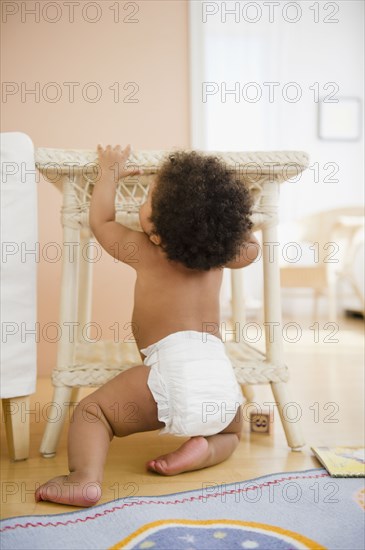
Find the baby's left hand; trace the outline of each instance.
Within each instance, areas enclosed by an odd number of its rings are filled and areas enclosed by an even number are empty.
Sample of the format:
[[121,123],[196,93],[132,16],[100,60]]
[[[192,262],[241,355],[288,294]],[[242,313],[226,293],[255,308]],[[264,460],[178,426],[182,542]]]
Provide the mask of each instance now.
[[98,157],[98,162],[103,175],[110,171],[114,173],[114,181],[117,181],[122,178],[142,173],[142,170],[137,168],[129,169],[126,168],[126,163],[130,155],[131,149],[130,144],[123,150],[119,144],[114,147],[113,149],[111,145],[107,145],[105,150],[99,143],[97,147]]

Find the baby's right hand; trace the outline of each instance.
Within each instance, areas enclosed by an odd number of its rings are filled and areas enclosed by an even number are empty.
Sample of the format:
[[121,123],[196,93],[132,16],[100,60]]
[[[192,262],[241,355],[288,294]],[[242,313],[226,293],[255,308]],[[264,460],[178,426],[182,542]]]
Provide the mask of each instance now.
[[109,144],[105,149],[98,143],[97,149],[99,165],[103,174],[107,173],[109,171],[113,172],[116,183],[119,179],[142,173],[142,170],[137,168],[130,169],[126,168],[126,163],[130,155],[131,149],[130,145],[128,145],[123,150],[119,144],[113,148]]

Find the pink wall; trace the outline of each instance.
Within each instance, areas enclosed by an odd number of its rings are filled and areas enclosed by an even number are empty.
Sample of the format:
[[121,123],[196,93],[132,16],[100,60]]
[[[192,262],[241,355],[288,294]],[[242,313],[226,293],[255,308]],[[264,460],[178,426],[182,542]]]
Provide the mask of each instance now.
[[[136,2],[81,2],[74,12],[74,22],[70,21],[70,11],[62,1],[57,2],[59,9],[49,7],[44,13],[40,2],[39,22],[35,21],[35,16],[23,9],[32,10],[37,2],[5,2],[8,11],[17,9],[17,13],[5,15],[2,19],[2,79],[15,92],[3,97],[1,131],[22,131],[30,136],[36,147],[93,148],[99,143],[131,143],[134,149],[160,149],[189,146],[188,53],[188,31],[187,0],[161,1],[145,0]],[[122,264],[116,264],[104,254],[102,260],[94,266],[94,282],[93,320],[101,325],[103,337],[112,338],[113,334],[108,327],[118,321],[122,327],[130,319],[133,302],[134,270]],[[61,268],[61,261],[53,263],[41,260],[39,264],[38,317],[41,327],[51,321],[58,321]],[[39,237],[41,249],[48,242],[62,243],[62,234],[59,220],[61,194],[41,177],[39,183]],[[41,338],[38,348],[38,375],[49,375],[56,361],[56,345]],[[70,101],[70,87],[64,82],[75,82],[81,84],[74,87],[74,101]],[[116,4],[120,7],[119,22],[114,21],[118,14],[110,8]],[[39,97],[25,93],[39,86]],[[91,102],[96,91],[101,95],[99,101]],[[119,87],[119,100],[114,94]],[[89,21],[100,18],[94,24]],[[58,100],[52,103],[58,93]]]

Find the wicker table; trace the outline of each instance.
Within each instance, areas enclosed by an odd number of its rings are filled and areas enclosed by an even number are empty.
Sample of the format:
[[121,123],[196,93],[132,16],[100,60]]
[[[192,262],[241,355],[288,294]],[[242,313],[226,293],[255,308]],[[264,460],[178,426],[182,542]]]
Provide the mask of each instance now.
[[[62,330],[58,348],[57,364],[52,374],[52,381],[54,386],[53,411],[49,411],[49,417],[40,450],[44,457],[51,457],[55,455],[57,445],[70,404],[77,400],[77,388],[84,386],[100,386],[122,371],[141,362],[136,344],[109,341],[85,342],[82,337],[82,329],[91,319],[91,302],[92,262],[88,262],[80,251],[92,238],[88,221],[90,199],[94,182],[97,175],[96,152],[88,150],[69,150],[38,148],[36,152],[36,166],[45,178],[59,188],[63,195],[61,214],[64,243],[72,243],[74,255],[64,254],[63,259],[60,315],[60,327],[77,326],[77,335],[73,340],[67,331]],[[231,341],[226,343],[226,348],[234,366],[238,381],[244,385],[270,383],[289,445],[293,449],[300,449],[304,444],[298,422],[290,422],[286,414],[287,407],[291,402],[288,392],[289,373],[284,361],[281,324],[280,287],[278,259],[268,244],[277,242],[277,215],[280,183],[299,175],[308,165],[307,153],[290,151],[269,152],[251,152],[217,153],[231,170],[236,171],[242,181],[249,189],[254,199],[253,220],[255,230],[262,230],[263,241],[264,301],[265,340],[266,350],[264,354],[242,342]],[[142,151],[132,154],[130,161],[143,168],[143,176],[121,180],[118,185],[116,200],[116,220],[131,228],[139,230],[138,209],[146,198],[150,181],[157,172],[166,152],[162,151]],[[244,306],[241,279],[243,270],[231,270],[232,288],[233,324],[244,321]]]

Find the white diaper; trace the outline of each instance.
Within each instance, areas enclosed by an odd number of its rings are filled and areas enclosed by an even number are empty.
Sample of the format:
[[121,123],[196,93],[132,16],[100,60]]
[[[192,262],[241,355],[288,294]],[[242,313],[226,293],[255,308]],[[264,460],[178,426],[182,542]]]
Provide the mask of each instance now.
[[158,412],[158,419],[167,425],[159,432],[183,436],[213,435],[220,432],[232,422],[239,406],[244,402],[243,396],[231,363],[225,352],[224,344],[220,339],[208,333],[189,330],[174,333],[140,351],[146,356],[143,363],[151,368],[147,383],[157,404]]

